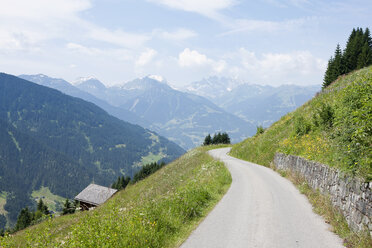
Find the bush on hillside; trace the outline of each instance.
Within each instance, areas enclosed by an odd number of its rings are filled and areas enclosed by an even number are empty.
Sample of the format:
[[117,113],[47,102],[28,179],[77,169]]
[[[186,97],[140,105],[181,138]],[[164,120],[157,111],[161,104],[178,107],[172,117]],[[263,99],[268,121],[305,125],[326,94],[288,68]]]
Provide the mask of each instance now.
[[300,115],[296,117],[294,123],[294,131],[296,135],[301,136],[309,133],[311,129],[311,124],[301,115]]
[[264,133],[265,129],[260,125],[261,126],[257,126],[257,130],[255,136],[257,136],[263,133]]
[[332,127],[333,126],[334,118],[334,111],[332,107],[328,104],[326,104],[322,103],[320,107],[320,108],[317,109],[313,115],[313,123],[315,127],[320,127],[324,129],[327,129]]

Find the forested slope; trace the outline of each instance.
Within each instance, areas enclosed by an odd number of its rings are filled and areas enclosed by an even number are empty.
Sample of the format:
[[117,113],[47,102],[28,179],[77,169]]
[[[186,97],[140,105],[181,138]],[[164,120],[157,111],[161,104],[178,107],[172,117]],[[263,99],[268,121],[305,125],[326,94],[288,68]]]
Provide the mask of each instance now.
[[[66,197],[73,197],[91,181],[108,186],[121,174],[132,176],[144,159],[170,161],[180,156],[184,152],[182,148],[150,131],[123,121],[109,115],[104,111],[93,104],[80,99],[68,96],[56,90],[41,86],[7,74],[0,74],[0,116],[1,126],[0,131],[2,136],[0,153],[2,166],[0,170],[1,184],[0,191],[8,192],[6,208],[10,211],[11,221],[18,214],[17,208],[24,206],[30,202],[29,197],[30,191],[36,190],[41,186],[49,187],[53,193]],[[15,200],[12,209],[8,206]]]

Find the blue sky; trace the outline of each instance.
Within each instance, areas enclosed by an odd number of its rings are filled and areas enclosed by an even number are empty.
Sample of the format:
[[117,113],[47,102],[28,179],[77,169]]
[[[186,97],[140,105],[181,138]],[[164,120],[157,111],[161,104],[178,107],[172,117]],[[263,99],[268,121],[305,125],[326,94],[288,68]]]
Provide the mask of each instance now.
[[17,75],[42,73],[51,76],[73,81],[80,77],[95,76],[107,85],[121,83],[150,74],[163,75],[172,85],[179,86],[210,76],[222,76],[235,78],[251,83],[275,85],[288,84],[306,85],[311,84],[321,84],[327,61],[333,53],[338,42],[343,47],[353,27],[372,27],[372,1],[368,0],[343,1],[279,0],[258,0],[254,1],[232,0],[88,0],[0,0],[0,71]]

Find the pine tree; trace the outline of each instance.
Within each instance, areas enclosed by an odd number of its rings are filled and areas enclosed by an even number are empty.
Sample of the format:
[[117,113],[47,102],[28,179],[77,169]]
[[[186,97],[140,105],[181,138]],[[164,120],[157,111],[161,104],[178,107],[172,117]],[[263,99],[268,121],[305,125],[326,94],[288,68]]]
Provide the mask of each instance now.
[[221,133],[220,132],[216,134],[215,133],[212,139],[212,144],[220,144],[221,142],[220,143],[221,137]]
[[335,73],[334,62],[334,61],[333,57],[331,57],[328,62],[328,65],[324,76],[322,88],[324,89],[325,88],[331,84],[333,82]]
[[347,73],[356,69],[359,69],[372,64],[372,40],[370,35],[370,31],[367,27],[364,33],[362,28],[356,28],[358,29],[353,29],[348,39],[345,50],[342,52],[339,43],[337,46],[333,57],[330,58],[324,77],[323,82],[323,89],[329,85],[341,75]]
[[29,226],[30,226],[32,219],[32,214],[29,210],[27,206],[26,208],[22,209],[17,219],[16,227],[15,227],[17,231],[20,230],[21,230]]
[[372,50],[372,40],[369,28],[366,28],[364,33],[363,40],[364,43],[368,43],[367,44]]
[[0,214],[0,230],[3,230],[5,228],[7,221],[5,216],[6,215]]
[[357,68],[359,69],[367,66],[371,64],[372,64],[372,49],[369,47],[367,42],[365,43],[364,44],[361,53],[358,57]]
[[224,144],[230,144],[230,138],[226,132],[224,132],[223,134],[222,132],[221,138],[221,142]]
[[346,71],[345,65],[343,57],[342,51],[339,44],[337,44],[334,56],[333,67],[334,65],[334,71],[333,80],[336,80],[338,77],[339,76],[345,73]]
[[40,199],[37,205],[37,211],[39,211],[43,214],[48,215],[49,213],[48,207],[45,205],[41,198]]
[[363,31],[361,28],[357,28],[356,30],[354,29],[347,42],[346,47],[344,53],[344,59],[346,63],[346,68],[345,73],[347,73],[356,69],[357,68],[358,58],[359,54],[360,54],[362,49],[364,36]]
[[212,139],[210,134],[208,134],[205,138],[203,145],[206,146],[206,145],[210,145],[212,143]]
[[64,204],[64,207],[62,211],[62,215],[70,214],[75,212],[75,207],[72,205],[68,199],[67,198]]

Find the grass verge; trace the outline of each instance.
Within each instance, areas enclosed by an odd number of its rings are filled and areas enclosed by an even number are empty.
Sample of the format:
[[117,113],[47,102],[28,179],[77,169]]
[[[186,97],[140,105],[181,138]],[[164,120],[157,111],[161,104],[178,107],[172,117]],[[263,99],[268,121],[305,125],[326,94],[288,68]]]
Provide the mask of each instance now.
[[93,211],[74,214],[49,220],[26,229],[14,235],[0,238],[0,247],[177,247],[188,237],[191,232],[223,196],[231,184],[231,176],[223,163],[214,160],[205,152],[217,146],[195,148],[177,160],[166,166],[144,180],[129,186],[123,191],[119,192],[107,202]]

